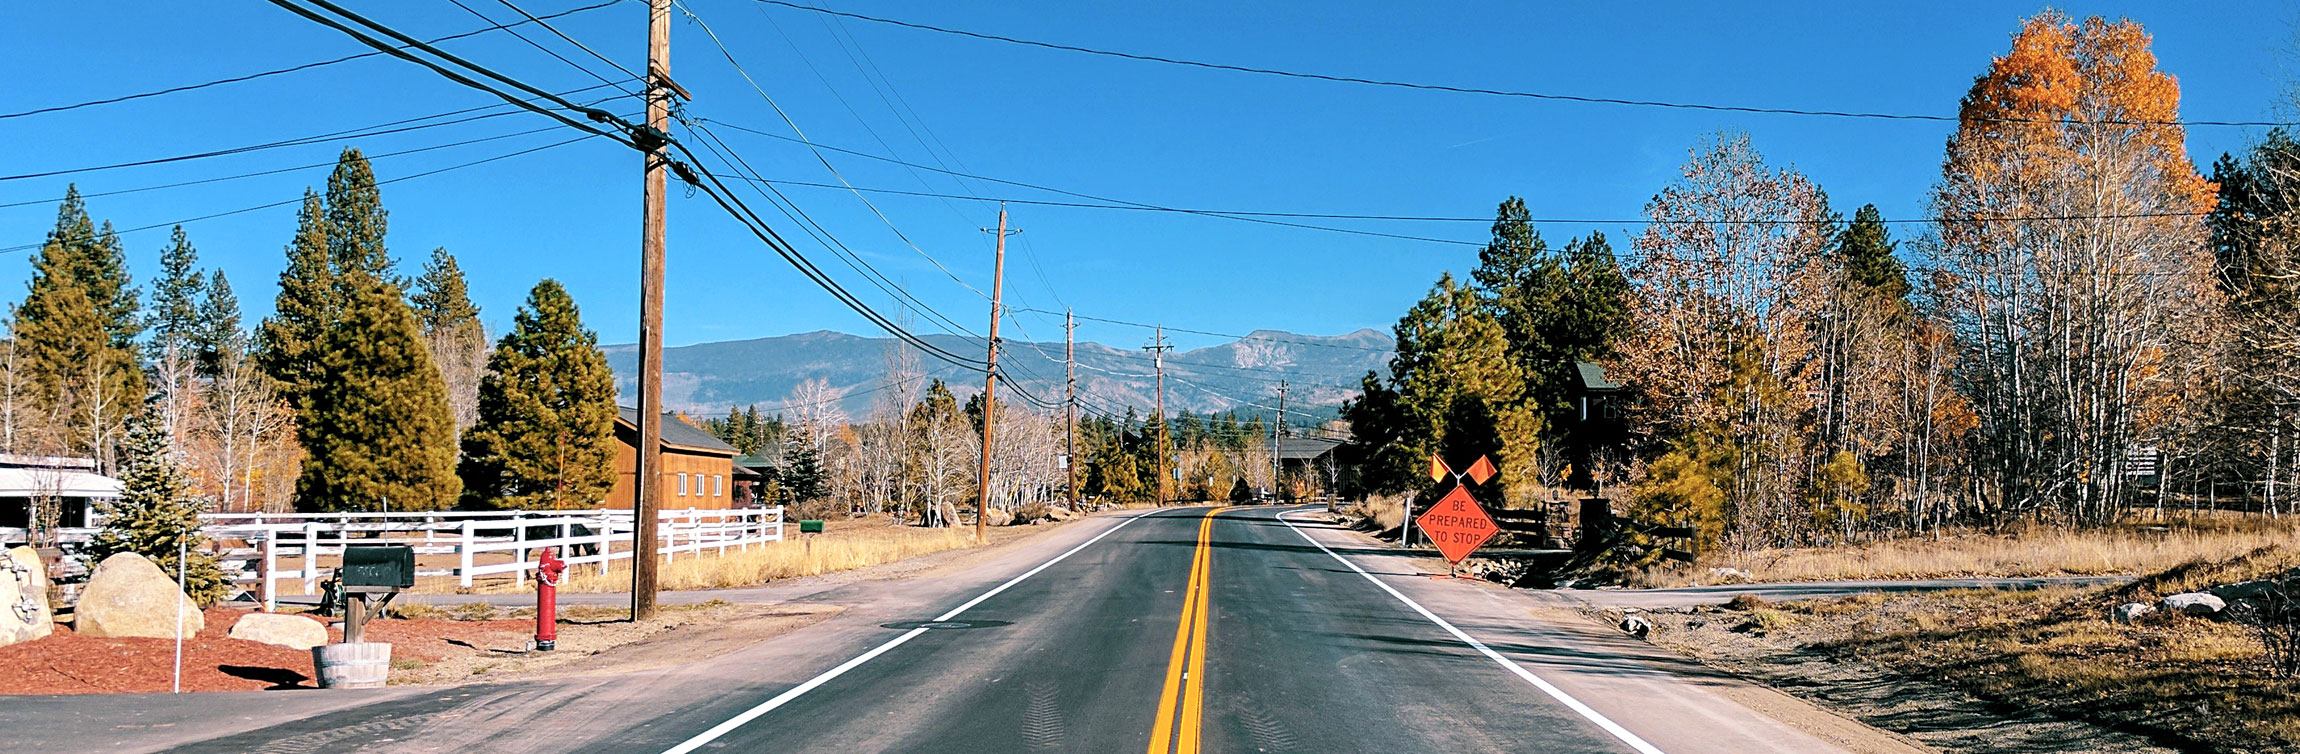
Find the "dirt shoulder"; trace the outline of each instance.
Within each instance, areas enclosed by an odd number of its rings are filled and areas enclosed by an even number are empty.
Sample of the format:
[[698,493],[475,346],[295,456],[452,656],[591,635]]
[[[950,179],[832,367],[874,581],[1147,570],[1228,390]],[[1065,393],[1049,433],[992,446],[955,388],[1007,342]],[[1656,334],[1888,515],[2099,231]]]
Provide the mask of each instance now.
[[2268,672],[2258,632],[2237,622],[2160,611],[2128,624],[2108,620],[2110,607],[2285,571],[2300,557],[2279,547],[2235,557],[2194,563],[2120,585],[2016,591],[1985,590],[1867,595],[1783,603],[1744,598],[1727,605],[1651,609],[1591,608],[1589,616],[1611,624],[1632,613],[1652,622],[1649,640],[1716,667],[1830,706],[1851,716],[1943,749],[1978,752],[2078,751],[2124,753],[2185,751],[2300,752],[2300,683]]

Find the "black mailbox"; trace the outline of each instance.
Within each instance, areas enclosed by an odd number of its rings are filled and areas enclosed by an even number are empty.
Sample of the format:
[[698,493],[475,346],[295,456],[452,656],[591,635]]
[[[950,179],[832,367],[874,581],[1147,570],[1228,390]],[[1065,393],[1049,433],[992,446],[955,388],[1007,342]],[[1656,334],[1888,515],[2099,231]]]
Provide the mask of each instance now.
[[338,576],[341,586],[347,591],[381,591],[413,588],[415,574],[413,549],[409,545],[386,544],[350,545],[345,548]]

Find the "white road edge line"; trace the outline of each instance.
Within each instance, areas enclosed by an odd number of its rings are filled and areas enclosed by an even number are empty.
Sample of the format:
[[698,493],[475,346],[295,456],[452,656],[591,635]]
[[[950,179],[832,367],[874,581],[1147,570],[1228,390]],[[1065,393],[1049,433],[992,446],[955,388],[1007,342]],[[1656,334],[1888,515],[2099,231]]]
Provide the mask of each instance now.
[[1387,593],[1460,640],[1590,721],[1641,754],[1665,754],[1661,750],[1517,663],[1507,658],[1406,596],[1388,584],[1332,550],[1286,519],[1285,515],[1303,510],[1280,512],[1275,518],[1323,552],[1373,583]]
[[[810,679],[699,734],[667,750],[663,754],[688,754],[773,710],[930,630],[922,626],[909,631]],[[1130,516],[1086,541],[935,618],[936,622],[949,620],[1071,556],[1133,522],[1158,511],[1152,511]]]

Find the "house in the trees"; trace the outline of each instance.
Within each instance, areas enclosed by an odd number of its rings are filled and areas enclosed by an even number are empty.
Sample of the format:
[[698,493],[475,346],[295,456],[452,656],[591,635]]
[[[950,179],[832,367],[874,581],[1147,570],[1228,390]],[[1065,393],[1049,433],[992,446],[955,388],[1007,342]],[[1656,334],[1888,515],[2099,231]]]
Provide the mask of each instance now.
[[7,454],[0,454],[0,545],[24,544],[30,540],[36,510],[46,503],[55,513],[54,525],[63,528],[79,528],[91,525],[97,503],[120,498],[123,486],[119,480],[96,473],[96,463],[93,459]]
[[1624,386],[1611,380],[1600,365],[1578,360],[1575,364],[1576,379],[1571,386],[1572,414],[1566,428],[1570,452],[1571,474],[1567,482],[1570,487],[1593,490],[1598,486],[1591,472],[1601,463],[1618,462],[1627,440],[1624,402],[1626,398]]
[[785,462],[784,447],[781,443],[767,443],[761,447],[757,453],[740,455],[732,459],[733,472],[737,480],[734,504],[738,507],[751,507],[771,504],[766,499]]
[[1336,450],[1346,443],[1346,438],[1287,436],[1277,441],[1272,453],[1277,458],[1288,488],[1284,495],[1297,496],[1331,493],[1354,481],[1355,467],[1342,461]]
[[[721,509],[735,507],[737,478],[733,465],[737,450],[706,431],[681,419],[675,414],[665,414],[661,423],[660,449],[662,462],[660,496],[662,510],[697,509]],[[616,460],[617,477],[605,507],[623,509],[635,508],[636,500],[636,456],[638,411],[624,406],[619,411],[615,429],[618,441]]]

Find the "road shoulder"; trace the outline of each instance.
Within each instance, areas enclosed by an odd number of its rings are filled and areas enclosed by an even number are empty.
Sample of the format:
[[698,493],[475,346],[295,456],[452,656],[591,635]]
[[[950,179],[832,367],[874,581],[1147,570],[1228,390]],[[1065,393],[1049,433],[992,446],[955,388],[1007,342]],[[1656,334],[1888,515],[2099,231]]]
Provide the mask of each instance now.
[[1361,532],[1341,527],[1321,513],[1288,515],[1293,522],[1322,521],[1328,526],[1302,527],[1310,536],[1400,589],[1472,634],[1601,711],[1623,717],[1621,722],[1667,751],[1673,738],[1692,735],[1695,727],[1641,718],[1660,702],[1712,725],[1705,728],[1760,741],[1773,750],[1832,750],[1871,754],[1909,754],[1934,750],[1910,738],[1865,724],[1807,700],[1779,692],[1741,676],[1694,662],[1675,652],[1627,636],[1576,611],[1529,592],[1480,581],[1444,578],[1447,564],[1435,558],[1389,554],[1396,549]]

